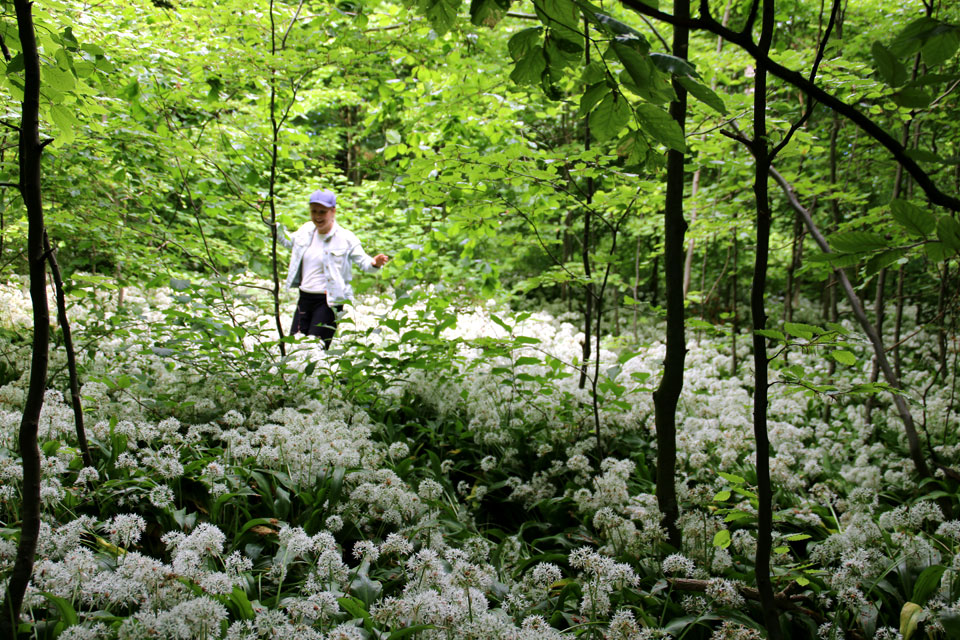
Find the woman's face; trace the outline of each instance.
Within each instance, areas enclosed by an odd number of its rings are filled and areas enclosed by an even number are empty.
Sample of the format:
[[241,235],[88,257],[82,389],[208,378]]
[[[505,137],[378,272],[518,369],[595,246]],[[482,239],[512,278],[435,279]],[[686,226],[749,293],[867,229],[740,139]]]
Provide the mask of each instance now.
[[335,207],[327,207],[318,203],[310,203],[310,213],[311,219],[315,225],[318,232],[325,235],[331,231],[335,220]]

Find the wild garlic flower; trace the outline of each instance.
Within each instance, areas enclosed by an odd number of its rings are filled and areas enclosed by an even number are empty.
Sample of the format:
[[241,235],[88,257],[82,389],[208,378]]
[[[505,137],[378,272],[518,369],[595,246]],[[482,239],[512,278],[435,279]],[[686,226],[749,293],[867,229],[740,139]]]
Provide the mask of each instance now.
[[690,577],[694,575],[696,567],[694,562],[681,554],[675,553],[666,557],[662,563],[662,570],[665,575],[679,575],[685,577]]
[[706,593],[717,605],[739,609],[745,605],[745,601],[739,590],[739,585],[736,581],[718,578],[714,578],[708,581]]
[[146,527],[146,522],[143,517],[137,514],[118,514],[111,519],[104,527],[112,543],[122,547],[129,547],[137,543]]

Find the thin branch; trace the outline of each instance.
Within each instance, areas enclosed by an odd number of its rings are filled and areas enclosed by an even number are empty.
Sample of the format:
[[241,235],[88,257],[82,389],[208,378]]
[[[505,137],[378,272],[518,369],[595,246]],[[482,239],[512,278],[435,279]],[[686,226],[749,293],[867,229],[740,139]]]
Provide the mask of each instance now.
[[686,26],[692,29],[709,31],[739,46],[774,75],[797,88],[855,124],[872,138],[884,146],[911,175],[933,204],[943,206],[954,211],[960,211],[960,200],[941,191],[933,182],[930,176],[906,152],[903,146],[875,122],[852,106],[814,84],[798,72],[790,69],[775,61],[762,51],[750,37],[723,26],[710,16],[706,0],[701,0],[701,18],[682,19],[644,4],[641,0],[619,0],[623,5],[636,12],[676,25]]
[[[809,76],[810,83],[814,84],[819,66],[820,66],[840,8],[840,0],[834,0],[834,2],[825,33],[819,44],[814,63]],[[800,119],[791,126],[787,133],[778,145],[771,151],[770,156],[771,162],[779,153],[789,142],[798,129],[809,119],[817,103],[815,100],[808,98],[806,108]]]

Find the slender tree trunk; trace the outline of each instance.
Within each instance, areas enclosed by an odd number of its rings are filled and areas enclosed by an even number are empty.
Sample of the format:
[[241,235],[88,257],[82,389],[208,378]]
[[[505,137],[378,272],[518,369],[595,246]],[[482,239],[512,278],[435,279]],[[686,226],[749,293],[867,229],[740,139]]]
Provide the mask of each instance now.
[[894,342],[893,352],[894,358],[894,369],[898,379],[902,378],[901,364],[902,365],[900,346],[900,341],[902,329],[902,323],[904,307],[904,290],[905,266],[901,265],[898,270],[896,290],[896,295],[897,299],[895,311],[895,315],[894,334],[893,338]]
[[[875,312],[875,325],[877,333],[882,339],[883,335],[883,326],[885,318],[885,298],[886,268],[881,268],[877,275],[874,312]],[[865,402],[865,420],[868,425],[872,423],[873,411],[876,405],[876,395],[870,395]],[[874,358],[871,373],[869,380],[871,384],[877,382],[879,375],[879,362]]]
[[270,213],[273,292],[275,321],[279,338],[279,346],[282,357],[286,355],[283,329],[280,314],[280,285],[277,247],[279,230],[277,226],[275,192],[277,175],[279,126],[276,113],[276,62],[275,57],[277,52],[276,33],[276,28],[274,16],[274,2],[271,0],[269,6],[271,34],[270,105],[270,115],[272,139],[271,144],[271,161],[268,194]]
[[[686,351],[684,309],[684,240],[686,225],[683,214],[684,169],[685,153],[670,149],[667,159],[667,180],[664,219],[664,254],[666,293],[666,353],[661,381],[653,396],[654,401],[657,447],[656,496],[669,543],[677,549],[681,549],[681,532],[678,526],[679,510],[676,493],[676,409],[683,385],[683,375]],[[670,115],[684,131],[688,96],[683,86],[674,81],[677,100],[670,104]],[[682,59],[687,59],[689,36],[688,27],[674,26],[672,55]],[[689,19],[689,0],[676,0],[674,7],[675,14],[682,20]]]
[[[895,389],[901,389],[900,380],[896,376],[886,356],[881,338],[871,323],[858,296],[843,268],[833,268],[835,273],[852,308],[855,317],[870,341],[881,370],[887,383]],[[919,475],[924,478],[931,477],[930,470],[923,453],[913,417],[902,394],[894,393],[891,397],[903,422],[911,459]],[[799,202],[793,189],[775,169],[771,166],[770,173],[785,192],[792,207],[802,215],[808,230],[815,241],[824,253],[832,253],[827,241],[816,226],[809,212]]]
[[[770,573],[770,559],[772,548],[772,510],[773,494],[770,473],[770,461],[771,451],[767,429],[768,397],[769,390],[766,339],[757,332],[766,329],[765,296],[768,264],[771,221],[768,186],[768,175],[771,161],[767,144],[766,110],[767,106],[767,70],[763,64],[758,64],[755,77],[753,142],[755,159],[754,189],[756,201],[756,250],[753,279],[751,289],[751,308],[753,328],[753,352],[755,371],[754,400],[754,435],[756,442],[756,463],[758,498],[758,525],[755,567],[757,586],[763,611],[764,622],[769,638],[778,640],[782,637]],[[762,25],[758,45],[764,55],[770,50],[774,26],[774,0],[762,0]]]
[[93,463],[85,433],[83,414],[75,352],[72,339],[72,334],[68,319],[66,308],[65,294],[60,269],[46,233],[44,232],[44,248],[54,280],[58,314],[58,322],[63,333],[64,345],[67,357],[71,401],[75,419],[75,427],[82,459],[85,466],[92,467]]
[[638,233],[637,240],[635,258],[635,267],[633,293],[633,301],[634,299],[632,318],[632,325],[634,341],[639,343],[638,326],[639,302],[640,270],[641,242],[641,237]]
[[738,277],[738,239],[736,225],[736,218],[734,218],[733,241],[733,263],[731,280],[730,285],[730,303],[732,319],[731,339],[732,375],[736,377],[739,366],[737,350],[737,334],[739,329],[738,300],[738,289],[737,285]]
[[[689,292],[689,289],[692,276],[692,265],[695,249],[695,242],[691,237],[687,243],[687,248],[683,270],[683,295],[685,300]],[[701,169],[698,166],[693,175],[691,186],[691,191],[690,224],[696,223],[698,208],[695,203],[699,186]]]
[[40,455],[38,443],[38,429],[47,378],[49,338],[49,313],[46,294],[46,276],[44,248],[44,226],[41,191],[41,158],[43,146],[39,139],[40,65],[34,28],[31,3],[27,0],[14,0],[24,66],[24,92],[20,130],[19,152],[20,188],[28,216],[28,256],[34,329],[30,381],[19,431],[19,446],[22,459],[22,498],[20,536],[13,568],[4,599],[0,625],[0,638],[15,638],[25,591],[32,573],[40,524]]
[[[584,213],[584,229],[582,251],[582,260],[587,284],[585,289],[584,340],[582,347],[582,360],[581,373],[578,385],[580,389],[585,388],[591,354],[592,330],[592,319],[595,294],[592,278],[590,255],[591,233],[591,209],[593,190],[593,177],[587,177],[587,207]],[[584,150],[589,151],[591,147],[590,114],[588,112],[585,116]],[[588,37],[586,41],[585,60],[588,66],[590,62],[590,42]],[[585,17],[584,21],[585,31],[589,28]],[[599,424],[597,429],[599,438]]]
[[800,257],[802,253],[803,232],[802,221],[799,214],[795,214],[793,230],[793,237],[791,253],[791,261],[787,271],[786,296],[784,302],[784,322],[793,322],[793,310],[796,285],[795,278],[795,274],[800,265]]

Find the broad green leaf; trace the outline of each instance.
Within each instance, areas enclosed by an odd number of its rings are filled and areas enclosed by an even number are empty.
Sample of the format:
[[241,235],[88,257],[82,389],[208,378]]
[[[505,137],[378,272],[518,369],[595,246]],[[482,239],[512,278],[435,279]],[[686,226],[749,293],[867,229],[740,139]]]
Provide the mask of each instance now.
[[[643,34],[632,27],[604,13],[598,12],[592,12],[598,24],[611,35],[616,37],[618,42],[638,49],[639,53],[648,53],[650,49],[649,43]],[[585,8],[586,14],[591,16],[591,11]]]
[[420,7],[430,22],[437,35],[441,36],[447,33],[456,22],[459,5],[459,0],[420,0]]
[[855,231],[832,234],[828,239],[829,246],[834,250],[844,253],[856,253],[873,251],[885,249],[889,247],[888,241],[881,235],[873,232]]
[[842,350],[835,350],[830,352],[830,356],[837,362],[844,365],[851,366],[856,364],[856,358],[854,354],[848,351]]
[[940,218],[937,224],[937,235],[939,239],[946,247],[956,253],[960,253],[960,224],[954,218],[949,215],[945,215]]
[[786,322],[784,326],[787,333],[794,336],[806,339],[811,339],[814,335],[823,333],[823,330],[819,327],[807,324],[799,323]]
[[598,141],[604,141],[617,135],[626,124],[631,112],[630,106],[621,94],[610,91],[591,115],[590,120],[591,131]]
[[[619,156],[626,158],[625,163],[625,167],[634,167],[642,165],[646,163],[650,150],[650,146],[640,131],[629,131],[620,141],[617,147],[617,152]],[[635,300],[627,304],[636,304]]]
[[918,604],[911,602],[906,602],[901,609],[900,620],[900,633],[904,640],[910,640],[915,633],[924,613],[923,608]]
[[931,95],[922,89],[915,87],[905,87],[891,95],[894,102],[902,107],[912,109],[921,109],[927,107],[930,103],[932,99]]
[[721,114],[726,115],[727,111],[723,100],[718,94],[708,87],[689,77],[678,77],[677,80],[687,91],[691,95],[701,102],[705,104]]
[[527,85],[539,83],[544,70],[546,69],[546,61],[543,55],[543,47],[540,45],[535,45],[522,59],[518,61],[510,77],[517,85]]
[[70,601],[65,598],[58,596],[48,592],[39,592],[48,600],[55,605],[58,611],[61,619],[67,627],[79,624],[78,616],[75,609]]
[[801,541],[811,539],[812,536],[808,534],[795,534],[784,537],[784,540],[793,542],[797,541]]
[[732,494],[729,490],[723,490],[714,495],[713,501],[718,502],[724,502],[730,498]]
[[931,18],[926,17],[922,17],[907,25],[896,37],[891,44],[890,49],[893,54],[899,58],[903,58],[918,52],[921,48],[924,40],[930,36],[933,32],[941,23]]
[[924,250],[928,258],[932,261],[937,263],[942,262],[952,257],[953,253],[943,242],[936,241],[938,242],[929,242],[924,245]]
[[471,21],[474,25],[492,27],[496,25],[502,18],[509,8],[510,4],[509,0],[472,0],[470,6],[470,11]]
[[583,38],[580,34],[582,30],[580,8],[571,0],[540,0],[533,5],[538,16],[546,27],[563,39],[582,42]]
[[893,55],[891,51],[885,47],[879,41],[873,43],[871,51],[875,62],[875,66],[877,70],[886,83],[892,87],[897,87],[905,83],[908,77],[905,65]]
[[683,133],[678,123],[664,110],[654,105],[647,103],[640,103],[635,110],[644,132],[661,143],[674,150],[681,152],[686,150]]
[[717,475],[724,479],[725,479],[734,484],[746,484],[746,479],[740,476],[720,471],[716,471]]
[[512,59],[517,62],[527,56],[529,52],[535,48],[539,43],[543,29],[542,27],[531,27],[518,32],[512,36],[508,42],[508,49]]
[[907,248],[901,247],[902,248],[893,249],[877,254],[870,258],[864,268],[864,277],[868,278],[876,274],[882,269],[886,268],[894,264],[909,253]]
[[926,41],[921,48],[921,52],[924,63],[929,67],[933,67],[942,63],[953,57],[960,45],[960,36],[956,27],[949,27],[946,25],[941,25],[941,30]]
[[722,529],[716,533],[713,539],[713,545],[722,548],[727,548],[731,543],[731,535],[728,529]]
[[620,42],[614,42],[611,46],[611,51],[613,51],[623,65],[632,80],[639,88],[643,88],[650,82],[653,69],[653,67],[648,56],[639,52],[634,48]]
[[44,66],[42,69],[42,84],[46,87],[51,87],[59,93],[67,93],[73,90],[76,86],[76,80],[72,73],[53,66]]
[[609,93],[610,89],[605,82],[599,82],[589,87],[588,87],[581,98],[580,102],[579,115],[582,116],[590,113],[597,104]]
[[658,69],[665,73],[683,77],[699,78],[700,77],[696,70],[688,61],[672,55],[661,53],[650,53],[651,60]]
[[894,220],[904,228],[910,234],[921,237],[925,237],[932,233],[936,227],[936,221],[931,213],[904,200],[900,199],[896,199],[891,202],[891,213]]
[[768,329],[759,329],[754,331],[756,334],[767,338],[775,340],[782,341],[786,340],[786,336],[781,332],[776,330]]
[[73,114],[72,110],[61,105],[53,105],[50,110],[50,118],[61,133],[60,142],[67,143],[71,141],[75,138],[75,131],[82,126]]
[[916,580],[911,601],[921,606],[925,604],[933,593],[939,588],[942,577],[947,567],[940,565],[933,565],[926,568]]

